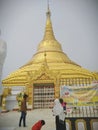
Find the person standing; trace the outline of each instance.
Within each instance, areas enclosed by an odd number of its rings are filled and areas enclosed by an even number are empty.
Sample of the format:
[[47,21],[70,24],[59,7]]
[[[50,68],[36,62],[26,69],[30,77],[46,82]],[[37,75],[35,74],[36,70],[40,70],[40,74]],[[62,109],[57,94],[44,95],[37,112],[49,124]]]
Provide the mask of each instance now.
[[54,102],[54,106],[52,112],[53,110],[53,116],[55,116],[55,118],[56,130],[66,130],[65,119],[65,114],[63,108],[63,107],[60,102],[59,99],[55,99]]
[[21,123],[23,119],[23,126],[26,127],[26,121],[27,107],[26,103],[27,101],[28,95],[26,94],[24,94],[23,99],[21,102],[21,107],[20,108],[21,114],[19,122],[19,127],[21,127]]
[[31,130],[41,130],[42,126],[45,125],[45,121],[43,120],[39,120],[38,122],[33,125]]

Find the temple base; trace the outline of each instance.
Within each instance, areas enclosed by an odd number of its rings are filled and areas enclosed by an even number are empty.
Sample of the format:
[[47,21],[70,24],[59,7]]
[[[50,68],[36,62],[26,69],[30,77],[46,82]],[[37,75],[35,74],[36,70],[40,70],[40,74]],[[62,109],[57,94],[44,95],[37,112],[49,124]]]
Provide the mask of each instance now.
[[66,126],[68,129],[69,130],[98,130],[98,117],[66,117]]

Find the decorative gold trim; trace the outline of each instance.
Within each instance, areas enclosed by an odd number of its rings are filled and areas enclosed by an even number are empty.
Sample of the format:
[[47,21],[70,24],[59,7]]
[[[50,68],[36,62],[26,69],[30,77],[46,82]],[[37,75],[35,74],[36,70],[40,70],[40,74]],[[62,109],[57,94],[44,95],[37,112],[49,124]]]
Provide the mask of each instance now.
[[[69,130],[73,130],[72,129],[71,121],[69,119],[65,119],[65,122],[69,124]],[[67,126],[66,124],[66,128],[67,130]]]
[[78,128],[78,123],[81,122],[84,124],[84,130],[87,130],[86,123],[87,122],[83,119],[77,119],[75,122],[75,126],[76,130],[80,130]]
[[90,123],[91,127],[91,130],[95,130],[93,128],[93,123],[96,122],[98,123],[98,119],[91,119]]

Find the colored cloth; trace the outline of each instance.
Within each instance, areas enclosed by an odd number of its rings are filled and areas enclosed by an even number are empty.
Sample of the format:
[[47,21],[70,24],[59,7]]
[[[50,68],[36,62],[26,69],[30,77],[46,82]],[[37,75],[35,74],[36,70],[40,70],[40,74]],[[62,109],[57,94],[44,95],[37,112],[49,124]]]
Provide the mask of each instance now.
[[54,117],[55,116],[59,116],[60,119],[64,121],[65,117],[64,111],[62,106],[60,102],[59,103],[59,99],[55,99],[54,103],[53,112]]
[[34,124],[34,127],[33,125],[31,130],[41,130],[42,125],[41,121],[38,121],[38,122]]
[[62,104],[60,103],[59,99],[55,99],[54,104],[53,110],[53,114],[55,117],[56,130],[66,130],[65,117],[65,115]]

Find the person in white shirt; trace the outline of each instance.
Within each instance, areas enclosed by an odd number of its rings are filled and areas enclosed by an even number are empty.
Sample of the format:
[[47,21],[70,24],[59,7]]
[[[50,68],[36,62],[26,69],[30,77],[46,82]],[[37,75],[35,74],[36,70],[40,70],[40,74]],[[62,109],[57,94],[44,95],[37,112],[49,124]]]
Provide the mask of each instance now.
[[56,130],[66,130],[65,116],[65,114],[62,106],[59,100],[60,99],[55,99],[54,102],[53,111],[52,109],[53,113],[53,116],[55,116]]

